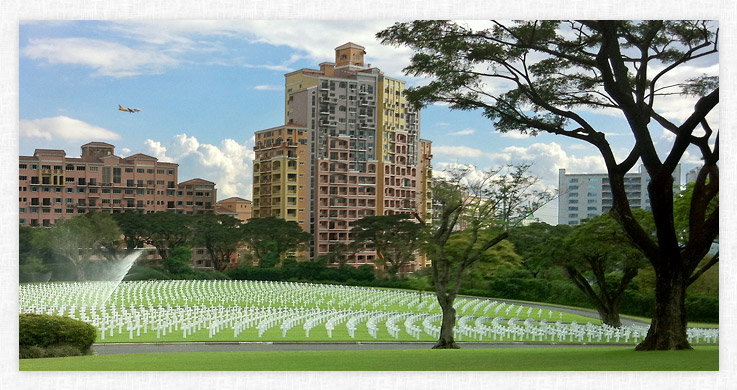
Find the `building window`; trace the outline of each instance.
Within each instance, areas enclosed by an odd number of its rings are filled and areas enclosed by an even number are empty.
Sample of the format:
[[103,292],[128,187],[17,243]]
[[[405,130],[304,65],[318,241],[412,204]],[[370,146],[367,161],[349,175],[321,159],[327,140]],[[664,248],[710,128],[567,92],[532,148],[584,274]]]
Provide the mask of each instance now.
[[121,168],[115,168],[114,166],[113,171],[113,183],[121,183]]

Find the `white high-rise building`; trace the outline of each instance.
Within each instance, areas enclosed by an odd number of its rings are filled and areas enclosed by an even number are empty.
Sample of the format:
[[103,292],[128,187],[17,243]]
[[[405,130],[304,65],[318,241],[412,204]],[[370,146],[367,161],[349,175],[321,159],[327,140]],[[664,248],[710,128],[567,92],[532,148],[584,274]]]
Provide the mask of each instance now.
[[[566,174],[566,169],[559,169],[558,224],[577,225],[584,219],[592,218],[607,212],[613,207],[613,197],[607,173],[581,174]],[[641,165],[640,172],[626,174],[624,179],[625,189],[631,208],[651,210],[650,201],[647,188],[650,179],[645,169]],[[680,188],[681,167],[679,164],[674,171],[674,187]]]

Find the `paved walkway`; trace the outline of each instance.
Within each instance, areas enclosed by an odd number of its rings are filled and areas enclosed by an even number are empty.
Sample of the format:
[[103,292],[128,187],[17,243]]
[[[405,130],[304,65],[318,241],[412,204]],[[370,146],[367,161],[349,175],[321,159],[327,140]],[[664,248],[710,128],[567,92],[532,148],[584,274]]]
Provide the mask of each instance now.
[[[577,308],[568,308],[550,305],[540,304],[535,303],[534,305],[524,302],[504,299],[499,301],[507,303],[512,303],[516,305],[522,305],[526,307],[533,307],[533,310],[537,309],[550,310],[569,313],[599,319],[599,315],[597,311],[593,309]],[[623,326],[636,325],[649,325],[650,321],[644,321],[620,317]],[[546,319],[548,321],[556,321],[558,318]]]
[[[334,342],[330,343],[314,342],[188,342],[184,343],[108,343],[94,344],[92,348],[97,355],[145,353],[209,352],[256,351],[316,351],[339,350],[380,350],[403,349],[430,349],[435,342]],[[505,343],[473,342],[457,342],[462,349],[517,348],[540,348],[613,346],[612,344],[594,343],[587,344],[573,343],[535,343],[527,342]],[[633,346],[636,344],[617,344],[621,346]]]

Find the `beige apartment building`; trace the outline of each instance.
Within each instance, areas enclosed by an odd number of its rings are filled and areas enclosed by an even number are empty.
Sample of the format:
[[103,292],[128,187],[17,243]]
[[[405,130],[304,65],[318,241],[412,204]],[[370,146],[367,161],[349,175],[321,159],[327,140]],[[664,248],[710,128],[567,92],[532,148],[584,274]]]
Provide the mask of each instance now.
[[177,184],[178,164],[160,161],[156,158],[142,153],[123,158],[114,154],[114,145],[102,142],[91,142],[81,146],[81,157],[67,157],[65,151],[52,149],[36,149],[33,156],[19,156],[19,221],[21,225],[42,226],[51,226],[58,220],[93,211],[116,213],[124,212],[147,213],[166,211],[188,214],[214,213],[216,194],[215,183],[199,179]]
[[215,214],[220,214],[229,215],[240,220],[243,223],[247,222],[252,216],[252,201],[237,197],[232,197],[218,201],[216,204]]
[[[353,43],[347,43],[335,48],[335,62],[322,62],[317,69],[301,69],[285,75],[285,125],[256,132],[254,174],[253,217],[273,215],[298,222],[304,230],[313,234],[314,239],[307,256],[314,259],[329,253],[334,245],[352,241],[350,230],[355,220],[370,216],[405,213],[422,216],[427,213],[426,205],[432,194],[427,187],[431,158],[429,141],[420,141],[420,113],[408,104],[405,97],[405,82],[385,76],[379,69],[365,64],[365,48]],[[353,265],[373,264],[375,253],[368,249],[358,253],[348,263]],[[274,166],[275,161],[287,161],[294,171],[280,171],[284,165]],[[401,271],[409,272],[421,266],[418,261]]]

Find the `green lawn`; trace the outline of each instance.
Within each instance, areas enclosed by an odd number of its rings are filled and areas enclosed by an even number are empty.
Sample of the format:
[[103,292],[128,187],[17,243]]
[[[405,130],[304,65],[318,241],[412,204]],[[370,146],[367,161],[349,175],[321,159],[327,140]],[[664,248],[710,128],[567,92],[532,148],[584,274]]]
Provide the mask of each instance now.
[[586,347],[582,348],[551,348],[428,350],[318,351],[240,352],[218,352],[106,355],[45,359],[25,359],[19,361],[19,370],[24,371],[264,371],[383,371],[388,369],[398,371],[714,371],[719,370],[719,347],[697,347],[693,350],[681,351],[636,352],[630,347]]
[[[422,332],[420,339],[416,339],[403,330],[399,333],[399,337],[395,338],[389,334],[383,322],[380,324],[376,339],[369,334],[365,321],[358,325],[353,338],[350,338],[345,322],[336,326],[330,337],[323,323],[311,329],[307,338],[301,323],[287,331],[286,337],[278,324],[267,330],[260,338],[255,327],[248,328],[236,337],[232,329],[227,328],[217,333],[210,339],[208,329],[203,328],[184,338],[183,331],[172,328],[172,332],[165,334],[159,333],[158,338],[156,331],[148,330],[145,334],[142,330],[139,336],[134,330],[132,339],[124,326],[122,332],[118,332],[118,328],[113,329],[113,336],[107,331],[104,340],[99,330],[95,342],[99,343],[134,342],[176,342],[219,341],[229,342],[240,341],[328,341],[400,341],[404,342],[413,341],[436,341],[438,338]],[[564,321],[576,321],[582,324],[590,321],[594,324],[601,324],[601,320],[565,313],[563,317]],[[502,339],[485,338],[481,340],[456,336],[459,341],[520,341],[510,337]],[[520,322],[528,317],[521,315]],[[435,325],[440,326],[439,321],[434,321]],[[418,320],[415,325],[422,325]]]

